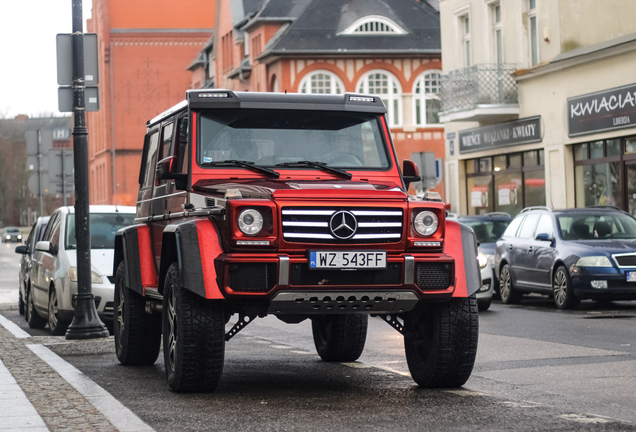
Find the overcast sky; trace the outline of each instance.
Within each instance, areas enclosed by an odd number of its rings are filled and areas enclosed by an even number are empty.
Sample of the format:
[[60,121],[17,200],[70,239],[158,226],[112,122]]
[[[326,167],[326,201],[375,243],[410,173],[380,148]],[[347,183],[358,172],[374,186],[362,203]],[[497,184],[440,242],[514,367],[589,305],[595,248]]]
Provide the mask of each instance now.
[[[18,114],[27,114],[31,117],[42,115],[61,115],[57,110],[56,44],[55,37],[57,33],[70,33],[72,29],[71,0],[0,0],[0,118],[12,118]],[[83,12],[84,20],[90,17],[91,0],[83,0]]]

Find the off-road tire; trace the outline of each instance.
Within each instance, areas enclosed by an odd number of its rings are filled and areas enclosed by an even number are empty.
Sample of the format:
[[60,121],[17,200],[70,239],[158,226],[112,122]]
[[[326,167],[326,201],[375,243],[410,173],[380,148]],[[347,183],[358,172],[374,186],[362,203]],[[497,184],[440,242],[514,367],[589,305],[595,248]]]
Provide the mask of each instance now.
[[166,375],[170,389],[177,392],[211,392],[215,390],[221,378],[224,360],[225,342],[225,315],[223,303],[204,299],[187,290],[183,286],[178,264],[174,262],[168,269],[164,285],[163,314],[163,346]]
[[520,304],[523,294],[523,293],[519,291],[513,286],[512,279],[510,272],[510,268],[508,264],[506,264],[501,268],[499,280],[500,284],[500,293],[501,301],[505,304]]
[[312,319],[312,330],[315,346],[318,354],[323,361],[332,362],[351,362],[357,360],[363,352],[366,340],[368,324],[368,315],[358,315],[348,314],[346,315],[325,315]]
[[47,321],[48,321],[49,329],[52,335],[57,336],[64,335],[70,323],[69,321],[62,320],[59,315],[58,302],[57,298],[57,293],[54,287],[52,286],[49,292],[49,296],[48,311],[49,313]]
[[492,303],[492,299],[487,299],[489,300],[478,301],[478,311],[483,312],[483,311],[487,311],[490,307]]
[[34,306],[33,293],[31,292],[32,288],[29,288],[29,293],[27,297],[27,306],[28,312],[27,310],[28,316],[27,320],[30,328],[41,329],[45,327],[47,323],[47,319],[41,317],[38,313]]
[[446,302],[426,303],[420,303],[417,308],[405,317],[405,333],[404,340],[406,357],[409,369],[414,380],[419,386],[429,388],[451,388],[463,386],[470,376],[475,362],[478,342],[478,312],[476,299],[474,295],[468,298],[454,298]]
[[160,351],[161,341],[162,321],[160,315],[149,315],[145,313],[145,300],[143,296],[129,288],[125,284],[125,265],[122,261],[117,268],[114,295],[114,302],[113,331],[117,357],[122,365],[153,365],[157,359]]
[[580,305],[580,300],[574,294],[569,274],[565,267],[561,265],[555,271],[552,278],[552,285],[555,305],[560,309],[575,309]]

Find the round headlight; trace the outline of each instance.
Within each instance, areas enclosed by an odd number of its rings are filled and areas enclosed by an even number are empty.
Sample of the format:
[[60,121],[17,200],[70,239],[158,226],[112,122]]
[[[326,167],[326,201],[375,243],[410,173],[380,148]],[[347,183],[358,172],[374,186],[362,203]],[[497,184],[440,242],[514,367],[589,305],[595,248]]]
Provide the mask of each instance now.
[[413,227],[417,233],[423,236],[429,236],[433,234],[437,231],[438,225],[438,218],[433,212],[429,211],[422,211],[416,215],[413,221]]
[[240,213],[238,217],[238,222],[239,228],[244,234],[249,235],[256,235],[262,230],[263,226],[263,218],[260,212],[256,210],[252,209],[247,209]]

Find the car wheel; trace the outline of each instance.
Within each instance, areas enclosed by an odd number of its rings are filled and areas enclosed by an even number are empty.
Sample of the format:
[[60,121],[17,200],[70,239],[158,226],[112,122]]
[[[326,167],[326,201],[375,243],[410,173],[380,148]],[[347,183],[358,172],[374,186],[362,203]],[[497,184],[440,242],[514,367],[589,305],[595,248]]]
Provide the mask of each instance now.
[[489,299],[481,301],[478,300],[478,309],[481,313],[481,311],[485,311],[489,309],[491,305],[492,301],[492,300],[490,297]]
[[323,361],[334,362],[351,362],[357,360],[363,352],[366,340],[368,323],[368,315],[348,315],[328,315],[317,317],[312,320],[312,330],[314,342],[317,352]]
[[520,303],[522,297],[522,293],[514,288],[512,282],[509,265],[507,264],[502,267],[500,272],[500,276],[499,280],[500,284],[500,295],[501,299],[504,304],[516,304]]
[[57,336],[65,334],[65,333],[71,322],[60,319],[59,314],[58,302],[57,295],[55,288],[51,287],[50,291],[48,307],[48,323],[51,334]]
[[570,278],[568,273],[565,267],[561,266],[554,272],[553,279],[553,284],[554,302],[559,309],[576,309],[580,303],[580,300],[574,295]]
[[19,314],[21,315],[25,315],[25,301],[24,301],[21,289],[19,291]]
[[474,295],[468,298],[454,298],[445,302],[433,302],[421,304],[405,318],[405,334],[404,339],[406,358],[411,375],[417,384],[422,387],[433,388],[449,388],[462,386],[469,378],[475,362],[478,342],[478,315],[476,299]]
[[162,323],[160,315],[150,315],[145,313],[145,299],[138,293],[126,287],[125,282],[125,265],[122,261],[117,268],[114,293],[114,313],[112,333],[114,334],[116,353],[117,357],[121,364],[128,365],[153,365],[157,359],[160,351]]
[[182,392],[210,392],[215,390],[222,375],[225,347],[225,313],[223,303],[204,299],[185,289],[183,285],[178,264],[174,262],[168,269],[164,285],[163,310],[163,346],[165,367],[168,384],[173,391]]
[[40,329],[45,327],[48,321],[40,316],[35,308],[33,298],[32,287],[29,292],[27,300],[28,300],[27,306],[28,314],[28,324],[30,328]]

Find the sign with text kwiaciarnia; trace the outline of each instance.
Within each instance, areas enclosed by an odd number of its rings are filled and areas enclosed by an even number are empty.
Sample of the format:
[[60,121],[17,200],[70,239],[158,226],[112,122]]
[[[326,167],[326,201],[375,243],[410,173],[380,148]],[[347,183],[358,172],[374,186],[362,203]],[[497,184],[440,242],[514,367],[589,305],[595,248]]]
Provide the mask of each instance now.
[[585,135],[610,130],[636,127],[636,84],[630,85],[574,97],[567,99],[568,115],[568,136]]
[[459,132],[459,152],[464,153],[491,149],[494,148],[529,143],[539,142],[542,140],[541,121],[541,116],[536,116],[498,124],[491,125],[465,130]]

